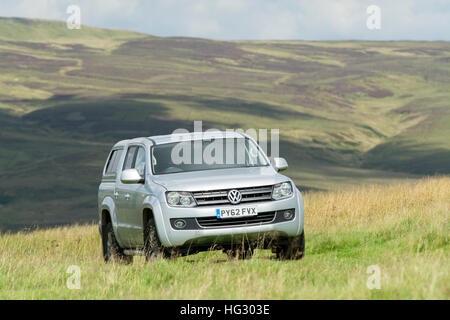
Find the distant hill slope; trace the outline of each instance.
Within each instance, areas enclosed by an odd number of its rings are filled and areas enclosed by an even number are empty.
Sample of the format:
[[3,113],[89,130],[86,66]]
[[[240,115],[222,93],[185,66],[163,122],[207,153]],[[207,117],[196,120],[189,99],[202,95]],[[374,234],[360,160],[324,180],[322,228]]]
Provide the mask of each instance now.
[[0,18],[0,178],[9,183],[0,185],[0,224],[9,224],[11,228],[31,223],[49,224],[91,220],[95,216],[96,192],[100,172],[109,148],[118,139],[171,132],[178,127],[192,129],[193,120],[204,120],[204,127],[227,128],[278,128],[281,134],[281,152],[290,164],[289,173],[303,189],[331,189],[356,183],[384,182],[436,173],[450,174],[450,42],[379,42],[221,41],[185,38],[160,38],[133,32],[93,28],[82,26],[81,30],[68,30],[63,22],[7,18]]
[[126,39],[142,37],[151,37],[151,36],[136,32],[89,27],[84,25],[78,30],[69,30],[66,26],[66,22],[58,21],[36,19],[16,18],[8,18],[0,17],[0,39],[12,41],[53,42],[71,43],[89,43],[89,45],[95,46],[95,41],[100,42],[121,39]]

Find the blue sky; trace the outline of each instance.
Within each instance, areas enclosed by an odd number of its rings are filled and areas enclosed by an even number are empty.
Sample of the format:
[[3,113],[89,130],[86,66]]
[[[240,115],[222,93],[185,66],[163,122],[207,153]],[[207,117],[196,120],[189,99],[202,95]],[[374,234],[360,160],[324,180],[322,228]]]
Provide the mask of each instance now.
[[[75,4],[81,8],[81,23],[92,26],[139,31],[159,36],[178,36],[201,37],[220,39],[274,39],[335,40],[353,39],[358,40],[450,40],[450,0],[312,0],[308,1],[300,0],[0,0],[0,16],[8,16],[64,20],[68,17],[66,10],[68,5]],[[365,24],[368,17],[366,10],[369,5],[377,5],[381,10],[381,30],[369,30]]]

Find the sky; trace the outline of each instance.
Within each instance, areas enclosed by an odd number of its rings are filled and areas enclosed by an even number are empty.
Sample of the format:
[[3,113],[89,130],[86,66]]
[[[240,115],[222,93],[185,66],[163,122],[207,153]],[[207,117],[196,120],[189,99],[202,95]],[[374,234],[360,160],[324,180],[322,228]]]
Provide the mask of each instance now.
[[[299,40],[443,40],[450,41],[450,0],[282,0],[0,0],[0,16],[51,19],[66,21],[70,14],[66,12],[68,5],[78,5],[81,11],[81,23],[90,26],[138,31],[158,36],[179,36],[208,38],[230,40]],[[379,8],[379,28],[374,28],[374,11],[367,12],[368,7],[374,5]],[[370,30],[367,25],[368,18],[372,22]]]

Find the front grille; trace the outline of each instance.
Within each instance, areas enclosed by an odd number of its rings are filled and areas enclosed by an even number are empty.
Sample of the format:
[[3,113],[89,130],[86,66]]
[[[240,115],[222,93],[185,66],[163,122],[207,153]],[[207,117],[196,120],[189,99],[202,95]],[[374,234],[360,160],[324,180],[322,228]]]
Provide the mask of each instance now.
[[275,217],[275,211],[271,211],[273,212],[268,212],[260,213],[256,216],[245,217],[239,218],[217,219],[217,217],[211,217],[197,218],[197,221],[200,226],[204,228],[211,228],[232,227],[252,225],[271,223]]
[[[229,190],[216,190],[212,191],[194,192],[193,195],[196,201],[199,206],[211,205],[222,204],[230,204],[227,196]],[[246,202],[252,202],[265,201],[272,200],[272,186],[261,186],[263,187],[258,187],[238,188],[242,195],[241,203]]]

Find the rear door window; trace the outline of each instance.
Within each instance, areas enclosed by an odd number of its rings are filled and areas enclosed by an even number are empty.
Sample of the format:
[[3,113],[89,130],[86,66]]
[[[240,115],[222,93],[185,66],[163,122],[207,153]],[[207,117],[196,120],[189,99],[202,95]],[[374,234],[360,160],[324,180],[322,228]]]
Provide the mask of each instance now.
[[113,150],[109,159],[105,172],[105,174],[109,175],[111,174],[115,174],[117,170],[118,163],[120,159],[122,152],[122,150]]

